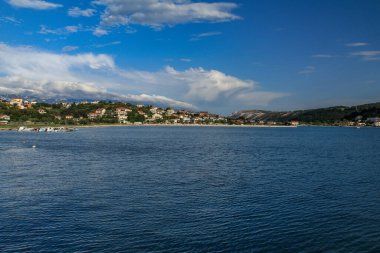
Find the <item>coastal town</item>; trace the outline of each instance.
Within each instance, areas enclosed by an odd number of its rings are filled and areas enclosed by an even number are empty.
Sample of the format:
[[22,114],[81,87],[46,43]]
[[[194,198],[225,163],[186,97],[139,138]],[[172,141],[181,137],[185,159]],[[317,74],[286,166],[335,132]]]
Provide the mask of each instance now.
[[[303,122],[294,117],[277,120],[263,117],[264,112],[257,112],[249,114],[233,114],[227,117],[205,111],[195,112],[187,110],[170,108],[162,108],[150,105],[125,103],[121,102],[99,101],[60,102],[50,103],[40,102],[17,97],[9,99],[0,99],[0,126],[18,125],[22,124],[33,125],[99,125],[103,124],[136,125],[234,125],[261,126],[287,126],[296,127],[300,125],[307,125],[311,122]],[[351,126],[362,127],[367,126],[380,127],[380,117],[363,118],[360,114],[353,120],[347,120],[338,122],[334,125],[343,126]]]

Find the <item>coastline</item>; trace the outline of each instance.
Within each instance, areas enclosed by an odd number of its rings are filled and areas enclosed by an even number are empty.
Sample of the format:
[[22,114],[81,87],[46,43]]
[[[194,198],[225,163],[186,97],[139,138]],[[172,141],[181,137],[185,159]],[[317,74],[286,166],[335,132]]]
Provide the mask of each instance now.
[[[209,125],[203,124],[104,124],[82,125],[40,125],[38,124],[34,125],[30,125],[27,124],[23,125],[6,125],[0,126],[0,131],[18,131],[19,127],[24,126],[30,128],[40,128],[53,127],[60,128],[58,127],[69,128],[79,129],[94,128],[98,128],[121,127],[207,127],[205,128],[213,127],[217,127],[240,128],[288,128],[309,127],[333,127],[354,128],[358,128],[357,126],[336,126],[330,125],[332,126],[326,125],[301,125],[297,126],[285,125],[240,125],[218,124],[207,124]],[[359,128],[372,128],[373,127],[363,126]]]
[[[92,128],[97,128],[120,127],[223,127],[244,128],[298,128],[295,126],[273,125],[240,125],[218,124],[211,124],[207,125],[203,124],[95,124],[93,125],[53,125],[50,127],[56,127],[75,128],[79,129]],[[10,126],[5,125],[0,127],[0,131],[17,131],[21,125],[14,126],[10,125]],[[30,125],[27,124],[23,126],[33,128],[48,127],[50,126],[44,125]]]

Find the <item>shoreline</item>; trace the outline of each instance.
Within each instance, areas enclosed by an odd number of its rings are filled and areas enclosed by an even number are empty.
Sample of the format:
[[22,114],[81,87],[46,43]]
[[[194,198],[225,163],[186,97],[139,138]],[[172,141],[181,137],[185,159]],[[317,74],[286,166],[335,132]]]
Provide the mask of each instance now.
[[[52,127],[56,127],[75,128],[79,129],[92,128],[96,128],[119,127],[223,127],[246,128],[298,128],[295,126],[271,125],[240,125],[218,124],[212,124],[208,125],[200,124],[135,124],[105,124],[83,125],[29,125],[27,124],[22,126],[31,128]],[[13,126],[8,126],[4,125],[6,126],[0,127],[0,131],[16,131],[23,125]]]
[[[310,127],[332,127],[355,128],[359,128],[356,126],[339,126],[317,125],[301,125],[297,126],[277,125],[240,125],[218,124],[211,124],[207,125],[203,124],[135,124],[105,124],[83,125],[30,125],[26,124],[25,127],[34,128],[59,127],[80,129],[93,128],[97,128],[120,127],[208,127],[217,127],[240,128],[287,128]],[[23,125],[12,126],[11,124],[9,127],[5,125],[0,127],[0,131],[16,131]],[[369,128],[366,126],[362,126],[361,128]]]

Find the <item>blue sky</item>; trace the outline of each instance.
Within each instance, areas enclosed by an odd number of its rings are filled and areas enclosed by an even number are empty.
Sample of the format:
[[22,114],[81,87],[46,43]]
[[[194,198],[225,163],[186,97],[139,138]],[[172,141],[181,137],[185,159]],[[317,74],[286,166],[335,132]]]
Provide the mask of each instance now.
[[117,98],[146,103],[157,103],[175,107],[184,107],[196,110],[206,110],[224,114],[243,109],[289,110],[341,105],[352,105],[380,101],[380,2],[376,0],[307,1],[299,0],[276,1],[232,0],[219,1],[193,0],[79,0],[73,1],[43,0],[0,0],[0,94],[31,94],[45,98],[54,97],[79,98]]

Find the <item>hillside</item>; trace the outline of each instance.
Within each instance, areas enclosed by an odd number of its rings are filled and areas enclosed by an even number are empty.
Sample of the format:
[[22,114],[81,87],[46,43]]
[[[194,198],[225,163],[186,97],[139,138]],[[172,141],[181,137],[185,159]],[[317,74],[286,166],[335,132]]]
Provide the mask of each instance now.
[[233,113],[230,118],[237,119],[243,119],[250,122],[267,121],[284,122],[288,122],[292,120],[297,120],[301,122],[310,123],[331,123],[345,121],[366,120],[369,118],[380,117],[380,102],[376,103],[362,105],[349,107],[345,106],[339,106],[326,108],[303,110],[279,112],[255,110],[245,110]]

